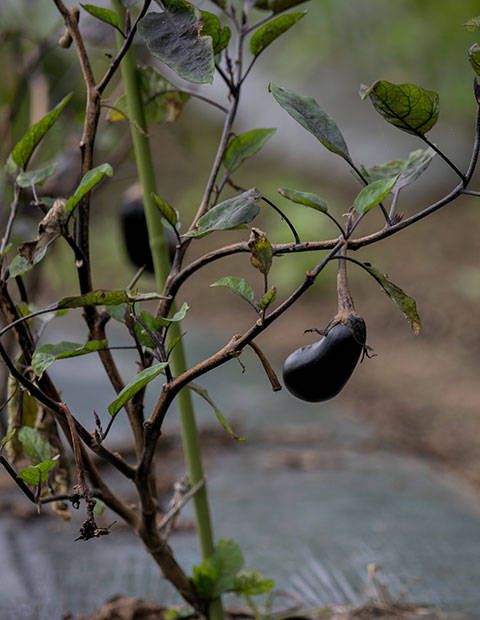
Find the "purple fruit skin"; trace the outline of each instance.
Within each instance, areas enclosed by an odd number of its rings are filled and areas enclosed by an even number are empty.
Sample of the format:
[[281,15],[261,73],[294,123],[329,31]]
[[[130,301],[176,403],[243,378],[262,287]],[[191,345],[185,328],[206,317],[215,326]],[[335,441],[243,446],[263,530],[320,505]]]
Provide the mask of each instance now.
[[351,330],[343,324],[336,324],[327,335],[317,342],[300,348],[289,355],[285,361],[283,369],[283,377],[286,388],[295,396],[309,402],[321,402],[332,398],[338,394],[351,376],[362,353],[363,345],[356,340]]

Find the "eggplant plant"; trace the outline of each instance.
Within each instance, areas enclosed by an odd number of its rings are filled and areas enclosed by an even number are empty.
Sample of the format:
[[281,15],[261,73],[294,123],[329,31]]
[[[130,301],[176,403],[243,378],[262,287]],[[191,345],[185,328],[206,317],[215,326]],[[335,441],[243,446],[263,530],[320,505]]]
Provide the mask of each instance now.
[[[0,355],[8,371],[8,427],[1,444],[0,462],[23,494],[38,508],[49,503],[63,516],[71,507],[86,511],[78,538],[84,541],[111,533],[97,524],[98,508],[103,503],[137,535],[161,572],[196,613],[217,620],[223,617],[222,594],[232,591],[244,597],[259,618],[252,596],[270,591],[274,583],[255,570],[244,570],[242,552],[232,540],[214,540],[191,394],[193,390],[211,404],[226,433],[239,440],[209,394],[194,382],[205,374],[236,358],[249,345],[257,354],[274,390],[282,388],[272,367],[255,340],[303,297],[332,262],[337,262],[338,313],[321,332],[324,339],[293,352],[285,362],[283,376],[287,388],[300,399],[316,402],[331,398],[343,388],[361,358],[368,355],[365,321],[356,312],[347,280],[347,267],[365,270],[401,310],[416,335],[421,329],[415,301],[376,267],[351,257],[355,252],[394,235],[428,217],[465,194],[480,197],[480,191],[470,188],[480,149],[480,87],[475,76],[473,92],[477,108],[474,143],[469,164],[464,170],[427,136],[439,118],[439,94],[411,83],[397,84],[382,79],[360,89],[360,96],[395,129],[408,133],[419,146],[408,157],[366,168],[354,160],[338,125],[315,99],[271,82],[268,88],[272,105],[278,105],[335,157],[340,157],[358,181],[359,189],[339,215],[315,192],[282,187],[277,198],[255,187],[241,187],[241,165],[273,137],[275,129],[254,127],[243,133],[236,133],[236,121],[243,87],[261,54],[307,15],[303,0],[212,0],[210,11],[189,0],[112,0],[110,8],[90,3],[70,8],[61,0],[52,0],[65,29],[58,43],[70,62],[77,62],[83,77],[83,105],[81,138],[75,148],[80,158],[57,174],[58,161],[32,169],[54,126],[71,104],[72,94],[65,93],[48,113],[27,129],[11,150],[5,163],[5,179],[11,192],[10,207],[0,243],[0,312],[4,321],[0,333]],[[108,107],[110,120],[122,120],[130,132],[146,222],[138,225],[138,203],[124,231],[138,251],[130,254],[140,270],[121,290],[96,289],[92,270],[90,230],[92,208],[98,209],[94,188],[115,182],[113,162],[97,162],[96,149],[103,126],[102,107]],[[190,222],[179,205],[171,205],[157,192],[149,126],[177,116],[191,97],[198,97],[221,112],[225,120],[201,200]],[[251,266],[262,274],[263,288],[257,292],[245,279],[226,275],[209,286],[230,288],[255,314],[254,322],[211,355],[191,367],[186,364],[183,347],[189,343],[180,326],[190,306],[182,297],[184,284],[208,264],[242,253],[250,257]],[[61,359],[97,354],[116,396],[106,410],[92,414],[92,427],[83,425],[48,374],[50,366]],[[178,405],[189,485],[170,514],[161,515],[156,488],[156,471],[164,421],[174,400]],[[53,244],[67,244],[76,273],[77,287],[70,295],[38,308],[28,283]],[[401,190],[424,174],[435,156],[454,172],[456,181],[447,194],[427,205],[413,206],[406,217],[399,213]],[[168,524],[190,498],[194,505],[201,557],[191,576],[182,568],[168,542]],[[79,311],[88,331],[87,342],[42,342],[40,319]],[[298,275],[298,285],[281,299],[269,276],[273,260],[301,252],[312,255],[312,269]],[[336,235],[328,239],[302,239],[281,208],[282,199],[295,204],[298,210],[310,209],[313,232],[315,218],[329,218]],[[120,374],[108,326],[112,320],[120,321],[128,332],[138,359],[127,378]],[[102,74],[82,33],[82,15],[87,13],[116,35],[102,44],[109,63]],[[261,209],[272,209],[282,217],[293,238],[281,244],[253,224]],[[134,457],[125,457],[109,447],[109,432],[120,414],[128,417]],[[12,243],[20,209],[30,203],[38,213],[36,238]],[[133,506],[100,475],[94,455],[128,481],[137,496]],[[215,76],[225,85],[225,100],[202,94],[183,84],[211,84]],[[139,287],[144,269],[155,272],[156,290],[141,293]],[[67,192],[43,192],[43,183],[59,188],[64,177],[80,180]],[[480,76],[480,49],[477,44],[468,51],[473,70]],[[148,384],[158,397],[151,411],[143,406]],[[199,255],[204,236],[218,239],[217,247]],[[224,245],[223,231],[238,230],[236,242]],[[182,80],[166,79],[158,66],[166,66]],[[378,230],[369,212],[379,211],[384,221]],[[123,87],[120,96],[112,104],[111,96],[119,79]],[[360,223],[371,227],[365,235],[355,236]],[[154,313],[141,308],[146,301],[156,301]],[[474,18],[468,27],[480,29],[480,18]]]

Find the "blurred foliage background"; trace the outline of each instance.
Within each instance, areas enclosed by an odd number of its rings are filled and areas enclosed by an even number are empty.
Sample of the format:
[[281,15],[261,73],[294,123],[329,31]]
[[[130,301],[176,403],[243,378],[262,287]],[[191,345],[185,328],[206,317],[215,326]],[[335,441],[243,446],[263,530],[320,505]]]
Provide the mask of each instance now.
[[[310,210],[295,209],[275,193],[279,185],[319,193],[339,217],[347,211],[360,188],[341,160],[325,150],[277,106],[266,88],[270,81],[315,98],[337,121],[357,162],[369,165],[403,157],[422,146],[416,139],[389,127],[358,94],[359,85],[380,79],[414,83],[440,93],[441,117],[430,137],[463,168],[467,163],[472,142],[475,106],[472,90],[473,73],[466,57],[467,48],[479,37],[461,26],[479,10],[475,0],[454,3],[447,0],[313,0],[296,8],[308,10],[308,15],[263,54],[245,88],[236,132],[259,127],[279,127],[264,150],[244,166],[234,179],[244,187],[256,187],[279,202],[293,220],[302,239],[332,237],[336,232],[328,220]],[[480,426],[476,413],[479,393],[476,369],[480,356],[477,304],[480,297],[480,270],[477,257],[478,217],[474,200],[466,198],[408,231],[359,253],[358,259],[370,260],[417,299],[425,328],[417,340],[383,294],[364,274],[351,273],[359,311],[365,316],[378,358],[361,367],[338,402],[341,406],[375,421],[386,437],[450,462],[475,481],[480,444]],[[0,153],[3,161],[27,127],[72,90],[75,97],[35,157],[35,165],[58,159],[57,175],[41,191],[46,195],[68,195],[78,182],[79,144],[85,94],[75,53],[56,44],[63,30],[53,3],[46,0],[0,0],[0,60],[3,68],[0,89]],[[185,223],[197,209],[219,139],[222,117],[219,111],[192,98],[176,121],[151,127],[159,193],[181,212]],[[126,122],[108,123],[109,108],[105,108],[99,132],[96,164],[110,162],[116,175],[94,192],[92,234],[95,287],[125,287],[135,271],[126,258],[117,216],[122,193],[137,180]],[[189,282],[182,294],[192,306],[191,321],[230,335],[249,325],[254,317],[226,290],[208,288],[208,284],[225,275],[243,276],[260,288],[261,280],[249,265],[248,255],[214,263]],[[280,357],[307,341],[303,329],[324,326],[335,312],[335,270],[333,265],[306,296],[305,302],[283,318],[262,339],[265,349]],[[37,286],[40,302],[74,292],[74,269],[68,249],[58,242],[32,280]],[[406,188],[400,210],[408,214],[441,197],[456,181],[438,157],[415,188]],[[113,32],[83,12],[80,21],[98,75],[107,67],[114,45]],[[305,254],[276,260],[270,279],[283,296],[319,258]],[[290,231],[274,212],[263,211],[257,224],[276,242],[290,241]],[[25,205],[16,229],[17,241],[33,237],[39,217]],[[237,230],[197,241],[189,257],[240,238]],[[2,221],[6,220],[11,189],[7,178],[1,177]],[[198,89],[220,102],[226,97],[223,85],[217,78],[212,86]],[[112,106],[121,93],[117,79],[106,94],[106,104]],[[372,213],[361,233],[381,225],[381,219]],[[214,11],[211,1],[196,1],[198,7]],[[140,61],[148,60],[143,46],[136,46]],[[176,85],[182,82],[163,68]],[[154,284],[145,278],[145,289]]]

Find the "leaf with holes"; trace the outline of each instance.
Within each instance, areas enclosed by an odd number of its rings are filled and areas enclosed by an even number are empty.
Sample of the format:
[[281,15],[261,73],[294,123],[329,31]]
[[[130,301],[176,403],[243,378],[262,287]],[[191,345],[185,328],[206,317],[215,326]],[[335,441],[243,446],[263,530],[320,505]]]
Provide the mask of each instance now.
[[139,23],[139,32],[145,41],[149,51],[167,65],[181,77],[195,83],[211,83],[213,79],[215,66],[212,38],[201,34],[202,26],[202,15],[200,11],[184,0],[170,0],[164,11],[147,13]]
[[101,181],[105,175],[113,176],[113,169],[107,162],[94,168],[86,173],[72,196],[68,200],[66,206],[66,211],[71,212],[84,196],[93,189],[93,187]]
[[416,303],[414,299],[410,297],[400,288],[388,279],[388,278],[375,268],[368,264],[364,263],[365,267],[377,281],[381,286],[385,292],[392,300],[404,315],[415,335],[418,335],[421,329],[421,321],[416,308]]
[[33,125],[16,145],[8,158],[7,167],[10,172],[17,168],[25,169],[34,150],[47,132],[54,124],[60,114],[71,98],[73,94],[69,94],[52,110],[39,121]]
[[349,151],[344,139],[338,127],[331,117],[321,109],[315,99],[302,96],[270,83],[269,89],[278,103],[300,124],[320,141],[327,149],[343,158],[347,161],[350,161]]
[[111,416],[113,416],[123,407],[125,403],[150,382],[154,379],[165,369],[169,362],[162,362],[151,366],[138,373],[121,391],[113,402],[108,406],[108,410]]
[[369,97],[374,107],[387,122],[408,133],[415,135],[423,135],[433,128],[438,118],[439,112],[439,97],[437,93],[412,84],[395,84],[382,80],[375,82],[371,87],[361,86],[360,95],[362,99]]
[[268,306],[270,306],[273,302],[275,299],[277,294],[277,290],[275,286],[272,286],[267,292],[262,299],[258,304],[258,308],[261,310],[266,310]]
[[109,305],[113,306],[125,303],[132,303],[145,301],[166,299],[165,297],[157,293],[131,293],[123,290],[115,291],[108,291],[100,289],[79,296],[65,297],[58,302],[55,309],[74,308],[102,305]]
[[233,198],[226,200],[212,208],[204,215],[199,219],[196,230],[186,233],[184,237],[200,238],[217,230],[227,230],[243,228],[257,216],[260,210],[257,201],[261,198],[261,194],[254,188],[253,188]]
[[266,23],[255,32],[250,41],[250,50],[253,55],[257,56],[276,39],[291,28],[295,24],[306,15],[306,11],[299,13],[291,13],[280,16]]
[[239,168],[244,160],[256,154],[276,131],[275,127],[267,129],[255,129],[236,136],[230,142],[224,154],[222,163],[229,172],[232,173]]
[[251,286],[245,279],[231,276],[227,276],[222,278],[211,284],[210,283],[210,287],[214,287],[223,286],[228,288],[241,297],[247,301],[252,303],[254,299],[254,292]]
[[264,233],[256,228],[252,228],[252,233],[248,242],[248,246],[251,252],[250,260],[253,267],[259,270],[262,274],[267,275],[271,267],[273,254],[271,244]]
[[266,579],[260,571],[255,569],[251,569],[247,570],[242,570],[238,572],[235,578],[234,587],[235,592],[242,595],[247,596],[262,594],[270,591],[274,585],[274,581],[270,579]]
[[381,179],[366,186],[362,189],[355,199],[354,204],[355,209],[358,213],[363,214],[382,202],[391,191],[398,179],[398,175],[392,178]]
[[32,367],[36,375],[39,376],[57,360],[80,356],[93,352],[106,349],[108,346],[108,340],[92,340],[83,345],[78,343],[63,341],[54,345],[50,344],[41,345],[35,349],[32,358]]
[[283,188],[279,188],[277,191],[285,198],[295,203],[304,205],[327,214],[328,209],[325,201],[314,193],[308,193],[293,189]]

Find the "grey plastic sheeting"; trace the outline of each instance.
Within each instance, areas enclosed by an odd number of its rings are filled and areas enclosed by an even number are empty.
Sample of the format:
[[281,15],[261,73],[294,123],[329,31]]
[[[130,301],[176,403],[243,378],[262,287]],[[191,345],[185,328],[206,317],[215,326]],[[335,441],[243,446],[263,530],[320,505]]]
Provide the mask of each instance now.
[[[478,499],[457,481],[446,479],[442,472],[416,458],[379,449],[361,450],[362,442],[370,436],[369,431],[334,409],[335,401],[324,406],[303,404],[284,392],[272,394],[254,358],[246,356],[246,375],[234,361],[202,381],[227,416],[242,421],[241,429],[248,441],[222,450],[208,460],[208,479],[217,537],[234,538],[243,548],[247,568],[257,568],[276,581],[276,587],[293,591],[308,605],[358,603],[366,601],[365,584],[366,566],[373,562],[382,568],[382,578],[394,594],[412,579],[407,598],[412,602],[426,602],[447,611],[467,611],[475,619],[480,608],[480,512]],[[134,537],[120,528],[107,537],[85,543],[72,541],[78,532],[79,515],[69,525],[54,519],[32,519],[23,524],[4,514],[0,521],[0,555],[3,567],[0,583],[0,618],[5,619],[60,619],[67,610],[76,614],[94,611],[109,597],[118,593],[170,603],[180,602],[170,586],[159,578],[157,568]],[[56,364],[52,370],[72,408],[92,428],[91,410],[104,411],[111,397],[102,386],[94,357],[76,359],[75,376],[83,381],[72,381],[70,361]],[[286,455],[299,453],[304,446],[270,441],[264,444],[254,438],[274,429],[276,437],[294,422],[296,427],[324,433],[328,440],[307,447],[316,459],[306,472],[277,464]],[[175,534],[170,542],[187,570],[198,560],[194,534]],[[199,419],[202,426],[216,424],[213,414],[199,402]],[[213,344],[199,341],[191,358],[208,350]],[[113,439],[120,440],[126,431],[120,419]],[[167,422],[167,430],[177,424],[173,413]],[[186,506],[184,517],[192,517],[191,506]],[[125,359],[124,375],[128,377]]]

